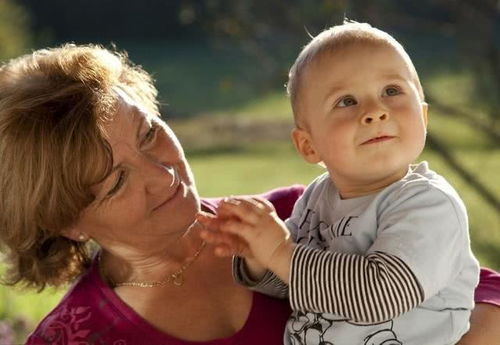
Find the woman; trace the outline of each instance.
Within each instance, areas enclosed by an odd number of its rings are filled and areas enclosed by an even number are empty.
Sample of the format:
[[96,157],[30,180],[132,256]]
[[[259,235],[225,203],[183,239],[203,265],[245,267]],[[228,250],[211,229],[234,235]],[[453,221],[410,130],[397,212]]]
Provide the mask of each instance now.
[[[159,118],[155,89],[148,74],[128,62],[125,57],[96,46],[65,45],[59,48],[38,51],[8,63],[0,69],[0,183],[2,196],[0,200],[0,240],[10,264],[8,283],[19,283],[42,289],[47,285],[59,286],[69,282],[75,283],[57,307],[43,320],[28,340],[28,344],[207,344],[281,344],[284,325],[289,312],[287,303],[250,292],[236,285],[232,279],[230,259],[217,258],[199,237],[195,214],[201,209],[213,213],[217,200],[199,200],[190,169],[180,145],[171,129]],[[499,308],[490,306],[475,313],[482,321],[469,332],[471,342],[484,344],[477,339],[496,339],[494,323],[500,321]],[[273,191],[264,196],[272,201],[281,217],[286,217],[303,188],[293,187]],[[89,239],[100,247],[98,255],[91,259],[88,249]],[[500,292],[496,289],[486,297],[498,303]],[[497,285],[498,274],[486,281]]]

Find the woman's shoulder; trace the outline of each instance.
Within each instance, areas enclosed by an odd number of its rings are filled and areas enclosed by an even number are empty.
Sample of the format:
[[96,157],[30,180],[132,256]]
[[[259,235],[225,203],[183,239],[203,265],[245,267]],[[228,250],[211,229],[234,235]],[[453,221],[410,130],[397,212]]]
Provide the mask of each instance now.
[[304,186],[300,185],[293,185],[288,187],[283,187],[274,189],[260,195],[258,195],[268,200],[272,203],[275,208],[278,215],[281,219],[285,219],[289,217],[297,200],[302,194],[304,191]]
[[58,344],[63,345],[87,339],[91,332],[96,319],[95,316],[97,310],[99,310],[99,301],[98,294],[94,283],[95,275],[92,267],[89,272],[77,280],[53,310],[45,316],[28,338],[26,342],[27,345],[52,344]]
[[54,309],[46,315],[27,339],[26,345],[31,345],[52,344],[63,345],[84,342],[95,333],[101,332],[104,327],[109,327],[110,318],[109,311],[103,312],[110,309],[105,306],[110,303],[101,289],[104,284],[100,278],[97,265],[97,260],[94,260],[88,272],[81,277],[76,281]]
[[[279,217],[283,219],[287,218],[290,214],[297,199],[301,196],[304,191],[305,187],[299,184],[288,186],[275,188],[265,192],[259,194],[247,195],[245,196],[256,196],[261,197],[270,201],[274,206]],[[211,209],[215,210],[218,204],[223,198],[203,198],[202,201],[204,205]]]

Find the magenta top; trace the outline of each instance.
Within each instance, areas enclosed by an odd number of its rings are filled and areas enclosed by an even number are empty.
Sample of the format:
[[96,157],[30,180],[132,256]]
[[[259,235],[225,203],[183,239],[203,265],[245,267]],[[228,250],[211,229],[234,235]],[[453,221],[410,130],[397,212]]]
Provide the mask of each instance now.
[[480,281],[475,291],[475,303],[486,303],[495,305],[500,307],[500,274],[492,270],[488,269],[482,268],[480,274]]
[[[146,321],[119,298],[100,276],[96,260],[94,260],[90,270],[77,281],[59,303],[41,322],[27,340],[26,345],[160,345],[267,345],[276,345],[283,344],[284,327],[291,311],[287,301],[272,298],[254,292],[251,310],[244,326],[230,337],[202,342],[195,342],[178,339],[157,329]],[[490,270],[482,270],[480,283],[476,291],[476,302],[490,303],[500,306],[500,274]],[[302,185],[272,190],[262,196],[272,202],[281,218],[288,217],[298,196],[304,191]],[[203,205],[214,211],[219,199],[203,199]]]

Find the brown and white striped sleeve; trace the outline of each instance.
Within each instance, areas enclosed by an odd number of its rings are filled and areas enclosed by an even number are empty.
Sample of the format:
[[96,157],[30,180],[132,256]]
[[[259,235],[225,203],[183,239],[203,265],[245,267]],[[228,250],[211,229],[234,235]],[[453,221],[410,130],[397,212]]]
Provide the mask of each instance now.
[[371,253],[367,256],[338,253],[315,249],[298,244],[292,256],[289,291],[290,303],[294,310],[332,313],[361,322],[375,323],[389,320],[415,307],[424,300],[424,293],[416,277],[407,265],[398,257],[380,252]]

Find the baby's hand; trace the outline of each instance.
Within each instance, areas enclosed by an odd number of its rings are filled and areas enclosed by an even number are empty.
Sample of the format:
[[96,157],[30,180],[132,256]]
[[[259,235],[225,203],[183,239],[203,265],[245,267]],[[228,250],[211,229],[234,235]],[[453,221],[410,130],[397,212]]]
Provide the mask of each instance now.
[[291,244],[289,237],[289,232],[284,223],[277,215],[272,204],[265,199],[255,198],[232,198],[223,200],[218,209],[218,214],[223,218],[217,226],[221,232],[237,236],[245,242],[245,247],[241,249],[245,257],[253,257],[259,263],[266,268],[270,268],[270,264],[278,248]]
[[213,215],[213,214],[201,211],[197,214],[196,218],[204,227],[200,232],[200,237],[208,243],[213,245],[215,248],[214,250],[216,255],[223,257],[236,255],[241,256],[251,256],[248,250],[248,246],[244,240],[240,237],[220,230],[221,225],[227,220],[224,216],[218,215]]

